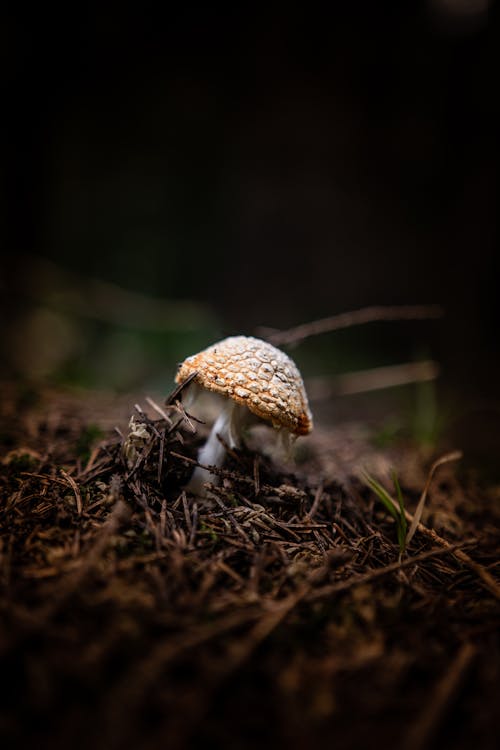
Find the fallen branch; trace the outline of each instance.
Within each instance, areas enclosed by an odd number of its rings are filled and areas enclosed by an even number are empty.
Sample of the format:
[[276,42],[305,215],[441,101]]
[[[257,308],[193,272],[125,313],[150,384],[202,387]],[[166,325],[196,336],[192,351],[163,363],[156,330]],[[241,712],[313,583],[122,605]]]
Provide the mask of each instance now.
[[352,576],[350,578],[336,582],[320,588],[311,590],[309,594],[304,598],[308,601],[316,601],[337,593],[341,593],[359,585],[370,583],[378,579],[412,566],[434,557],[439,557],[445,554],[455,554],[461,551],[461,547],[468,546],[475,544],[475,540],[467,540],[467,541],[439,549],[433,549],[402,561],[398,561],[377,569],[371,570],[364,574]]
[[343,313],[314,321],[283,331],[276,331],[268,333],[262,332],[267,341],[278,346],[298,343],[312,336],[343,329],[372,322],[387,321],[433,319],[443,316],[443,309],[437,305],[403,305],[401,306],[372,306],[349,312]]

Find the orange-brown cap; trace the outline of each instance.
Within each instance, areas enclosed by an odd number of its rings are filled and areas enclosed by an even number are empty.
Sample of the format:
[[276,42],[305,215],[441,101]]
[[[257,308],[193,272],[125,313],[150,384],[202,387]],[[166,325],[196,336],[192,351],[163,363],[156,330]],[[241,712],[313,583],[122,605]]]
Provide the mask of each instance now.
[[245,406],[253,413],[262,419],[271,421],[274,427],[278,428],[282,427],[297,435],[305,435],[312,431],[313,423],[302,378],[294,362],[283,352],[266,342],[252,337],[234,336],[225,339],[211,346],[198,354],[188,357],[180,366],[176,376],[176,383],[183,383],[191,373],[197,372],[194,382],[206,389],[232,399],[238,403]]

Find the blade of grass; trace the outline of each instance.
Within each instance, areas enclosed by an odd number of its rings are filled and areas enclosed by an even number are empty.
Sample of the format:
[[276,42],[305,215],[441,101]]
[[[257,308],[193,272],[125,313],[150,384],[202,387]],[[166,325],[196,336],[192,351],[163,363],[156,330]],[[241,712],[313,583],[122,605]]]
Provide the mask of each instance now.
[[395,471],[392,471],[392,477],[397,494],[397,498],[400,510],[400,521],[398,525],[398,539],[401,552],[403,553],[406,547],[407,525],[405,514],[405,508],[400,485]]
[[[494,577],[486,567],[472,559],[468,554],[461,549],[455,549],[452,554],[458,560],[472,570],[487,590],[500,602],[500,585]],[[418,521],[415,524],[415,518],[409,511],[405,510],[405,519],[411,523],[410,532],[414,525],[425,537],[442,546],[449,549],[453,546],[449,542],[432,529],[427,527]],[[433,466],[434,470],[442,464],[452,460],[458,460],[462,455],[462,451],[455,451],[438,459]],[[427,489],[434,472],[432,472],[426,483]],[[397,506],[396,501],[391,499],[394,509],[397,510]],[[424,503],[427,492],[424,487]],[[408,547],[409,540],[407,538],[406,543]]]
[[404,505],[399,484],[395,478],[395,474],[393,477],[398,495],[399,509],[395,502],[384,487],[367,472],[363,472],[363,476],[366,484],[373,491],[396,522],[398,543],[401,555],[405,550],[406,527],[406,522]]
[[399,514],[392,499],[389,494],[382,485],[369,474],[367,472],[363,472],[363,476],[366,484],[373,491],[396,522],[399,522]]

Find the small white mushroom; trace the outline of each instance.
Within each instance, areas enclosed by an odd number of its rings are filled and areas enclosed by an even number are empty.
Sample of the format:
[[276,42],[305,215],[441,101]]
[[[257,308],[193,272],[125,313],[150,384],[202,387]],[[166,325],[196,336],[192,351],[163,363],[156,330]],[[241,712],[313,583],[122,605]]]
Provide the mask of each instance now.
[[[305,435],[312,431],[313,423],[302,378],[294,362],[283,352],[266,342],[252,337],[237,336],[224,339],[201,352],[188,358],[181,364],[176,377],[176,383],[182,383],[191,375],[196,372],[193,385],[221,395],[221,409],[207,441],[198,454],[199,464],[221,467],[225,457],[225,448],[218,436],[231,448],[239,447],[243,428],[259,419],[271,422],[274,428],[281,430],[285,444],[291,435]],[[202,493],[203,485],[206,481],[216,482],[216,477],[207,470],[197,466],[187,488],[196,495]]]

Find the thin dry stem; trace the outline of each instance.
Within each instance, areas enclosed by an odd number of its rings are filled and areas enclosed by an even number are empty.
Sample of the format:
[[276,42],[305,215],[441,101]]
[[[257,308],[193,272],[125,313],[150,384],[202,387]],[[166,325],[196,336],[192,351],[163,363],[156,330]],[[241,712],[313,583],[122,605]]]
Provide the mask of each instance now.
[[378,321],[391,321],[433,319],[441,317],[444,309],[437,305],[403,305],[401,306],[372,306],[324,318],[283,331],[270,332],[265,338],[271,343],[278,346],[296,344],[312,336]]

